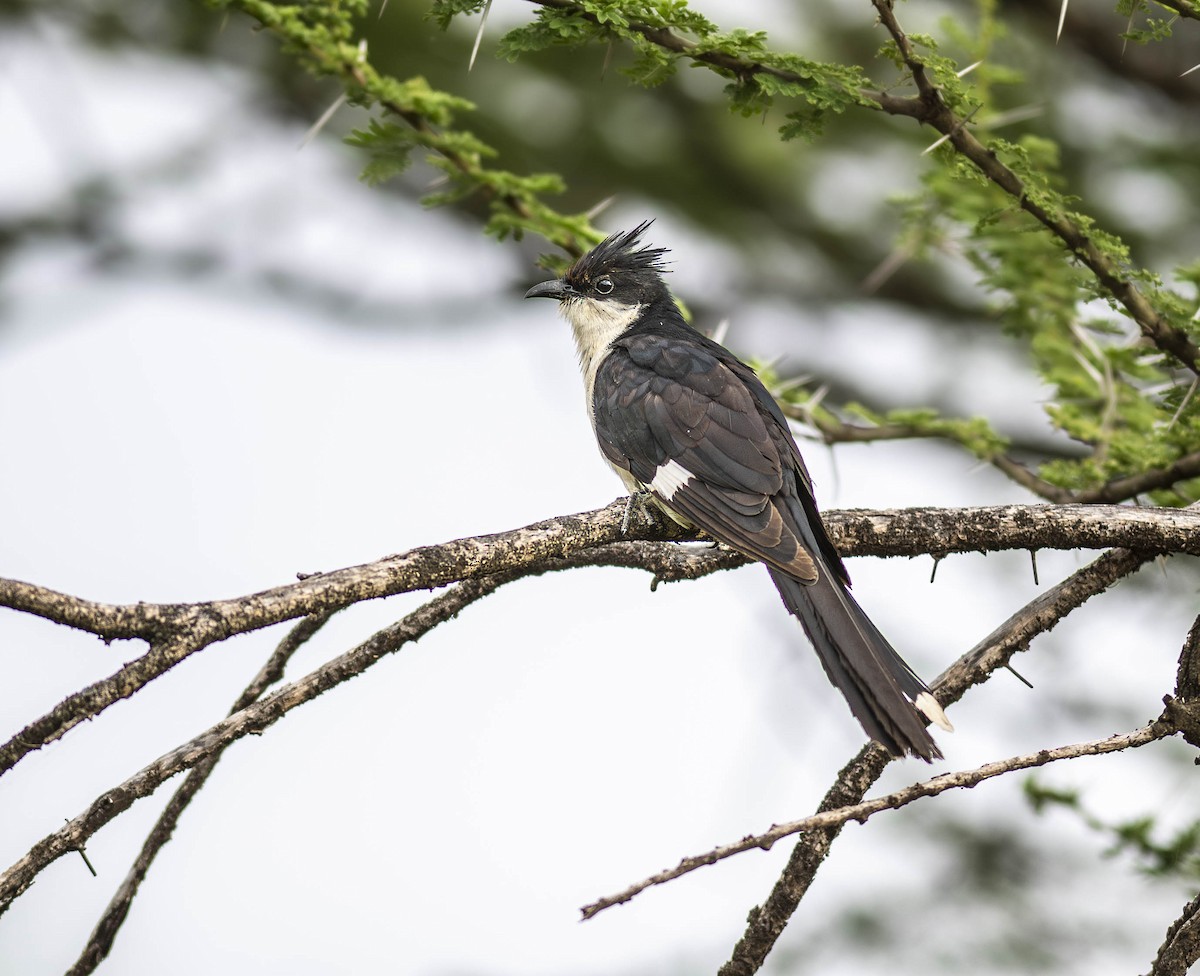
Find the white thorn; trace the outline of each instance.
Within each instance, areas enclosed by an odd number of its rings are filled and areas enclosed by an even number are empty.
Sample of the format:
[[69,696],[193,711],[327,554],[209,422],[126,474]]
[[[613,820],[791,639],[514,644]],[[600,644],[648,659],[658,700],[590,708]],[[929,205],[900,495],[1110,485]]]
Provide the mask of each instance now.
[[928,154],[949,140],[951,136],[947,133],[941,137],[920,153],[923,156]]
[[314,139],[330,120],[336,112],[347,100],[347,93],[342,93],[325,111],[315,123],[311,126],[298,146],[297,151],[303,149]]
[[1180,77],[1184,77],[1199,69],[1200,69],[1200,62],[1198,64],[1192,67],[1181,73]]
[[600,201],[584,213],[588,220],[592,221],[607,209],[616,199],[616,195],[614,194]]
[[1125,55],[1128,47],[1129,38],[1128,35],[1131,30],[1135,15],[1138,9],[1138,4],[1131,4],[1130,13],[1122,46],[1120,60],[1123,61]]
[[981,128],[991,131],[1001,127],[1040,116],[1044,111],[1044,106],[1037,103],[1020,107],[1004,112],[998,113],[980,124]]
[[1198,384],[1200,384],[1200,376],[1197,376],[1192,382],[1187,392],[1167,425],[1168,431],[1172,428],[1186,408],[1196,392]]
[[916,241],[907,241],[894,248],[863,280],[859,289],[865,294],[875,294],[915,253]]
[[947,732],[953,732],[954,728],[940,705],[929,692],[921,692],[914,701],[915,707],[925,715],[932,722]]
[[1062,0],[1056,36],[1056,45],[1060,39],[1064,25],[1069,0]]
[[983,59],[981,59],[955,73],[957,77],[961,78],[965,76],[983,63]]
[[472,69],[474,64],[481,44],[487,20],[492,4],[492,0],[487,0],[483,10],[481,19],[470,57],[468,68],[469,73]]
[[923,156],[931,152],[951,138],[951,137],[968,124],[979,110],[982,105],[976,105],[970,112],[954,125],[950,132],[944,135],[924,150],[921,154]]

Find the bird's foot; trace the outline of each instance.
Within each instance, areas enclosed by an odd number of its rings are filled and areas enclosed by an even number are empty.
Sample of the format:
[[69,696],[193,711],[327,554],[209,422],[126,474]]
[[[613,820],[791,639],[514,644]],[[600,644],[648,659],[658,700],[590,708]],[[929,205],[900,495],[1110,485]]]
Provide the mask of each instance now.
[[651,493],[648,489],[642,489],[631,493],[628,498],[621,524],[621,535],[627,535],[633,511],[636,506],[640,506]]

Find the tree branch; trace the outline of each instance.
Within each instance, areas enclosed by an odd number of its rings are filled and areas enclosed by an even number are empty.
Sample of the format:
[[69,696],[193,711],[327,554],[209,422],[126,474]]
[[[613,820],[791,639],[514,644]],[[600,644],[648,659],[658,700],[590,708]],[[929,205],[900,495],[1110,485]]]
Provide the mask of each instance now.
[[194,738],[162,756],[120,784],[97,797],[84,812],[34,845],[27,853],[0,876],[0,915],[28,888],[38,873],[66,853],[80,849],[88,838],[138,800],[181,771],[197,766],[242,736],[261,733],[294,708],[368,669],[383,657],[416,640],[514,577],[511,573],[464,582],[437,597],[354,648],[267,697],[241,709]]
[[[933,683],[938,700],[945,706],[958,699],[967,689],[986,680],[997,668],[1004,666],[1017,651],[1025,650],[1036,635],[1049,631],[1070,612],[1153,558],[1149,553],[1119,549],[1103,555],[1030,603],[960,658]],[[841,825],[804,833],[794,849],[788,863],[766,901],[749,912],[748,925],[727,962],[719,969],[719,976],[750,976],[758,971],[809,888],[813,878],[841,830]],[[866,792],[891,761],[884,749],[873,743],[864,747],[842,770],[818,808],[818,814],[862,802]]]
[[840,826],[851,820],[863,824],[876,813],[900,808],[920,798],[937,795],[952,789],[969,789],[985,781],[1010,772],[1044,765],[1060,760],[1103,754],[1141,746],[1173,734],[1176,730],[1169,722],[1159,720],[1135,731],[1102,739],[1054,748],[984,764],[974,769],[939,775],[880,797],[773,826],[768,830],[716,848],[703,854],[683,858],[678,865],[642,880],[613,895],[602,898],[583,907],[581,911],[585,920],[612,906],[627,902],[646,889],[675,879],[700,868],[753,849],[769,850],[778,840],[800,833]]
[[[969,445],[951,432],[923,430],[913,425],[892,423],[873,425],[850,424],[825,411],[819,414],[802,406],[781,404],[784,414],[817,428],[825,444],[846,443],[870,443],[878,441],[914,439],[937,439],[949,441],[970,450]],[[1083,501],[1075,493],[1045,481],[1024,465],[1005,454],[999,453],[980,459],[985,460],[1018,484],[1044,499],[1059,504],[1067,504]],[[1123,499],[1111,498],[1104,501],[1115,502]]]
[[1164,945],[1163,943],[1147,976],[1185,976],[1193,965],[1200,959],[1200,894],[1185,906],[1179,918],[1169,927]]
[[[1187,335],[1162,316],[1128,276],[1098,248],[1083,229],[1061,213],[1051,213],[1030,198],[1020,177],[972,135],[965,123],[946,105],[894,16],[891,0],[871,0],[881,21],[895,40],[918,89],[917,97],[896,96],[889,92],[868,90],[861,93],[888,114],[912,118],[948,136],[960,154],[1068,247],[1125,309],[1149,340],[1200,376],[1200,350]],[[666,28],[631,21],[626,28],[664,49],[743,79],[764,73],[798,85],[808,83],[801,74],[747,58],[699,49],[699,45]],[[568,11],[604,28],[598,18],[571,0],[529,0],[538,5]]]
[[142,639],[150,641],[163,637],[179,626],[186,613],[185,607],[162,604],[143,603],[116,605],[87,600],[51,589],[17,580],[0,578],[0,606],[31,614],[56,623],[99,636],[106,641],[121,639]]
[[871,0],[881,22],[895,41],[918,89],[917,97],[903,98],[886,93],[868,93],[887,113],[911,117],[948,136],[954,148],[991,181],[1016,200],[1019,206],[1055,235],[1093,274],[1104,287],[1126,310],[1145,336],[1161,350],[1172,355],[1184,366],[1200,376],[1200,347],[1159,313],[1131,280],[1099,249],[1082,228],[1061,213],[1051,213],[1032,199],[1020,177],[998,159],[995,153],[981,144],[943,100],[894,15],[892,0]]
[[[547,520],[519,529],[423,547],[367,564],[341,569],[243,597],[195,604],[98,604],[17,581],[0,579],[0,604],[96,634],[118,622],[128,632],[153,629],[160,637],[147,653],[105,678],[71,695],[0,747],[0,776],[29,754],[137,691],[187,657],[217,641],[313,613],[332,612],[358,602],[505,572],[531,575],[571,557],[571,565],[637,564],[635,555],[610,548],[587,554],[598,546],[687,538],[676,526],[647,509],[639,512],[626,537],[619,530],[626,503],[622,498],[603,509]],[[976,508],[830,512],[824,517],[833,539],[845,555],[903,556],[1012,549],[1135,547],[1149,551],[1200,554],[1200,514],[1181,509],[1086,506],[1001,506]],[[737,564],[740,556],[699,557],[642,548],[641,554],[654,553],[650,570],[665,578],[692,577]]]
[[1192,0],[1154,0],[1158,5],[1171,10],[1181,17],[1198,20],[1200,20],[1200,7]]
[[845,555],[895,556],[1017,549],[1093,549],[1119,547],[1197,554],[1200,549],[1200,509],[1174,509],[1092,505],[1013,505],[955,509],[925,508],[880,511],[846,510],[830,513],[824,519],[836,544]]
[[[111,675],[73,694],[0,747],[0,776],[25,756],[57,739],[79,723],[96,716],[117,701],[127,698],[198,650],[220,640],[313,613],[331,612],[359,602],[479,577],[529,565],[541,559],[566,556],[588,546],[620,540],[621,502],[602,510],[540,522],[518,530],[419,548],[368,564],[346,568],[240,598],[187,605],[133,604],[121,607],[90,603],[17,581],[0,580],[0,605],[31,612],[96,634],[113,620],[136,620],[142,613],[157,629],[165,618],[170,618],[169,634],[142,656]],[[633,526],[630,536],[639,539],[638,529],[663,539],[668,531],[659,520],[643,516]]]
[[[509,579],[586,564],[648,565],[658,578],[690,578],[741,563],[742,557],[712,548],[656,545],[646,537],[677,532],[661,518],[641,510],[631,522],[631,542],[615,545],[626,501],[622,498],[601,510],[539,523],[526,529],[427,547],[363,566],[312,577],[291,585],[236,600],[176,607],[184,619],[218,617],[229,632],[268,625],[267,607],[293,614],[298,606],[331,613],[355,595],[365,599],[401,587],[426,587],[456,572],[469,575],[462,583],[356,648],[262,700],[245,707],[98,798],[82,815],[38,843],[0,879],[0,911],[24,890],[43,866],[81,845],[95,831],[174,774],[197,765],[242,735],[262,731],[296,706],[368,668],[376,659],[412,640]],[[829,524],[844,553],[885,555],[974,550],[970,537],[980,533],[983,548],[1026,548],[1065,543],[1077,548],[1079,538],[1106,545],[1119,538],[1132,537],[1167,550],[1194,551],[1200,547],[1200,524],[1191,511],[1092,507],[1008,506],[986,509],[830,513]],[[1040,597],[947,672],[936,687],[945,705],[1007,661],[1008,657],[1078,604],[1154,554],[1118,549]],[[884,753],[866,749],[827,798],[830,809],[857,803],[886,764]],[[835,836],[837,827],[805,836]],[[27,752],[34,746],[18,737],[15,744]],[[495,570],[491,576],[478,576],[487,567]],[[88,716],[74,713],[74,725]]]
[[1195,452],[1179,458],[1167,466],[1112,480],[1097,488],[1075,493],[1073,501],[1080,503],[1102,502],[1111,503],[1134,498],[1151,491],[1167,488],[1180,481],[1200,476],[1200,452]]
[[[1132,499],[1152,491],[1168,488],[1181,481],[1200,476],[1200,451],[1182,456],[1166,466],[1111,480],[1094,488],[1074,491],[1057,486],[1041,478],[1024,465],[1003,453],[982,458],[1020,485],[1047,500],[1059,504],[1115,504]],[[809,424],[818,430],[826,444],[847,442],[868,443],[878,441],[925,438],[947,440],[969,449],[969,444],[952,432],[922,430],[915,425],[892,423],[865,425],[847,423],[825,412],[818,416],[815,412],[791,405],[784,405],[785,414]]]
[[[143,881],[161,848],[170,840],[181,816],[194,797],[205,784],[230,743],[226,743],[197,764],[171,798],[148,835],[136,859],[105,910],[76,962],[67,972],[66,976],[88,976],[107,957]],[[281,679],[289,659],[332,617],[327,613],[318,613],[304,618],[290,630],[230,709],[231,716],[255,702],[268,687]]]

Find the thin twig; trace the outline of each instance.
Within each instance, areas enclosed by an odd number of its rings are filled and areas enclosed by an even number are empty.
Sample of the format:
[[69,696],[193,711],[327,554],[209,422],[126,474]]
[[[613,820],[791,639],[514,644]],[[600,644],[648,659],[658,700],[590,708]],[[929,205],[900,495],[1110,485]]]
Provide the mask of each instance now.
[[[943,707],[959,699],[966,690],[986,680],[998,668],[1005,666],[1014,653],[1026,649],[1034,637],[1051,629],[1070,612],[1154,558],[1150,554],[1119,548],[1102,556],[1029,603],[945,671],[934,684],[936,696]],[[812,831],[802,835],[766,901],[750,911],[747,927],[717,976],[751,976],[758,971],[803,898],[841,829],[841,825]],[[820,813],[860,802],[891,760],[887,753],[874,742],[863,748],[841,771],[816,812]]]
[[[169,801],[148,835],[136,859],[102,915],[75,963],[65,976],[84,976],[93,972],[109,953],[141,884],[162,847],[170,840],[183,812],[207,781],[227,747],[227,743],[194,767]],[[273,651],[267,661],[236,700],[229,713],[233,715],[250,705],[281,678],[289,660],[333,615],[323,612],[305,617],[293,627]]]
[[1155,2],[1162,6],[1170,9],[1180,16],[1192,19],[1200,20],[1200,5],[1193,0],[1155,0]]
[[162,756],[120,784],[97,797],[86,810],[63,827],[39,841],[27,853],[0,876],[0,915],[31,884],[39,872],[63,855],[82,846],[86,840],[139,799],[154,792],[163,782],[180,772],[195,767],[245,735],[261,733],[293,709],[370,668],[383,657],[416,640],[511,579],[514,574],[498,574],[488,578],[464,582],[434,598],[393,625],[383,629],[363,643],[272,694],[236,712],[199,735]]
[[[826,444],[843,443],[871,443],[879,441],[917,439],[934,439],[945,440],[966,447],[962,439],[950,431],[932,433],[922,430],[914,425],[893,423],[869,425],[847,423],[827,413],[817,414],[808,403],[801,405],[783,405],[785,415],[804,421],[817,429]],[[1074,503],[1078,500],[1075,493],[1045,481],[1032,472],[1029,468],[1005,454],[999,453],[984,459],[1011,479],[1040,497],[1058,504]]]
[[1141,746],[1170,735],[1175,731],[1169,723],[1157,721],[1135,731],[1102,739],[1058,747],[987,763],[970,770],[942,774],[874,799],[820,813],[798,820],[774,825],[768,830],[716,848],[703,854],[683,858],[678,865],[629,886],[616,894],[599,899],[581,908],[583,919],[590,919],[605,909],[627,902],[646,889],[678,878],[697,869],[753,849],[769,850],[778,840],[800,833],[840,826],[851,820],[864,823],[876,813],[900,808],[920,798],[934,796],[952,789],[972,788],[982,782],[1010,772],[1044,765],[1060,760],[1103,754]]
[[[1148,492],[1168,488],[1179,482],[1200,476],[1200,452],[1192,452],[1163,467],[1117,478],[1095,488],[1072,491],[1052,484],[1037,476],[1024,465],[1005,454],[997,454],[985,459],[1012,480],[1046,500],[1059,504],[1115,504],[1135,498]],[[819,430],[825,443],[869,443],[877,441],[926,438],[946,440],[965,446],[963,440],[951,432],[929,432],[909,424],[890,424],[868,425],[846,423],[830,415],[817,415],[805,406],[784,406],[787,415],[804,421]]]

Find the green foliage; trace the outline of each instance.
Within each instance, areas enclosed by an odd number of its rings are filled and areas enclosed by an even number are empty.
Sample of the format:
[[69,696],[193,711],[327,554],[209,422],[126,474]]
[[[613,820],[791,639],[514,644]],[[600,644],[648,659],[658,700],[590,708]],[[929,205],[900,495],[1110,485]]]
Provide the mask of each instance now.
[[1032,775],[1024,781],[1023,788],[1026,799],[1037,814],[1044,814],[1053,808],[1069,811],[1091,830],[1105,838],[1110,843],[1104,854],[1111,857],[1122,855],[1132,856],[1139,871],[1152,878],[1177,878],[1192,882],[1200,878],[1200,821],[1194,821],[1162,839],[1156,838],[1158,819],[1151,815],[1109,823],[1088,812],[1078,791],[1060,789],[1045,785]]
[[1167,19],[1147,18],[1143,27],[1139,28],[1132,28],[1120,34],[1123,38],[1142,44],[1169,39],[1172,35],[1172,29],[1176,18]]
[[[475,109],[470,101],[432,87],[420,76],[403,80],[379,73],[370,62],[364,45],[357,42],[358,22],[368,12],[368,0],[289,5],[260,0],[210,0],[216,7],[240,9],[282,38],[285,50],[294,54],[314,75],[339,77],[350,100],[366,108],[381,107],[392,116],[387,120],[375,119],[349,136],[346,142],[368,154],[362,177],[371,186],[395,177],[411,165],[413,148],[428,149],[427,163],[445,175],[444,188],[423,198],[427,206],[449,205],[475,195],[485,196],[490,207],[485,231],[499,238],[535,231],[565,249],[577,251],[601,238],[584,215],[560,214],[543,202],[542,197],[563,192],[563,181],[555,174],[522,175],[485,165],[484,161],[496,157],[495,150],[467,130],[455,128],[456,115]],[[479,12],[484,3],[473,0],[437,0],[430,15],[444,27],[458,14]]]
[[1137,14],[1147,12],[1148,6],[1145,0],[1119,0],[1116,7],[1117,13],[1129,18],[1129,28],[1119,36],[1139,44],[1168,40],[1172,35],[1172,28],[1178,18],[1174,16],[1166,20],[1147,16],[1138,28],[1133,26]]
[[[924,174],[925,193],[904,203],[908,226],[928,236],[930,225],[943,224],[942,238],[953,238],[982,285],[996,297],[995,312],[1005,330],[1023,346],[1051,394],[1045,408],[1053,425],[1088,451],[1083,458],[1050,460],[1040,467],[1040,476],[1053,485],[1070,490],[1094,489],[1114,479],[1166,466],[1200,448],[1200,419],[1194,401],[1186,404],[1169,365],[1156,353],[1143,347],[1139,331],[1112,311],[1122,311],[1089,271],[1071,259],[1062,242],[992,183],[980,180],[976,170],[947,148],[949,165]],[[1061,191],[1056,144],[1044,138],[1027,137],[1015,142],[997,139],[990,144],[996,154],[1025,183],[1026,197],[1051,214],[1072,221],[1114,265],[1128,269],[1129,253],[1125,243],[1097,229],[1091,217],[1075,209],[1077,201]],[[1157,279],[1147,272],[1128,270],[1129,278],[1150,284],[1160,306],[1184,329],[1191,304],[1157,287]],[[1197,498],[1189,485],[1179,485],[1174,493],[1157,498],[1161,503],[1185,504]]]
[[558,45],[578,45],[604,36],[603,28],[585,18],[580,11],[561,11],[556,8],[543,7],[537,10],[534,20],[528,24],[511,30],[500,40],[498,55],[513,62],[523,55],[534,53]]
[[781,383],[773,368],[768,364],[754,362],[756,372],[790,415],[805,420],[833,441],[847,439],[847,431],[839,413],[863,424],[855,434],[864,434],[859,439],[873,439],[869,436],[873,431],[879,439],[914,438],[934,438],[950,441],[964,448],[980,460],[991,461],[1009,447],[1009,441],[997,432],[984,417],[948,418],[929,408],[902,408],[879,413],[860,403],[849,402],[838,413],[823,405],[820,397],[803,386]]
[[[585,0],[572,9],[539,7],[530,23],[509,31],[500,42],[499,55],[511,60],[557,46],[578,46],[594,41],[627,41],[635,53],[635,61],[622,72],[636,83],[648,88],[658,86],[675,74],[681,56],[730,80],[725,90],[732,110],[746,117],[762,115],[781,98],[799,100],[803,106],[790,112],[780,134],[786,139],[816,135],[829,115],[870,103],[862,93],[869,79],[857,66],[821,63],[792,54],[770,51],[765,32],[740,29],[725,33],[718,32],[713,24],[679,0]],[[682,52],[653,40],[650,33],[668,30],[681,39]]]
[[400,174],[410,165],[412,148],[415,140],[413,131],[406,127],[373,119],[366,130],[356,130],[344,140],[350,145],[368,152],[369,160],[362,172],[361,179],[369,185],[375,186]]
[[433,0],[432,7],[428,15],[443,30],[448,29],[455,16],[480,14],[489,0]]
[[984,417],[962,418],[947,418],[928,408],[904,409],[892,409],[880,415],[854,402],[847,404],[846,410],[849,414],[859,416],[878,426],[906,428],[912,432],[912,436],[941,438],[957,443],[981,460],[991,460],[1009,447],[1009,440],[996,432]]
[[[1134,267],[1126,243],[1103,231],[1065,189],[1056,142],[1041,135],[1011,139],[990,138],[987,151],[1021,186],[1021,193],[1003,190],[982,165],[947,143],[931,154],[921,193],[901,203],[905,222],[901,244],[919,257],[935,248],[955,247],[993,300],[993,313],[1004,332],[1024,351],[1048,390],[1047,420],[1075,447],[1039,466],[1040,478],[1061,489],[1088,490],[1131,475],[1161,469],[1200,449],[1200,404],[1161,353],[1147,348],[1120,289],[1139,288],[1166,328],[1195,336],[1200,261],[1178,273],[1194,290],[1188,297],[1170,290],[1151,272]],[[455,121],[474,106],[415,77],[404,81],[378,73],[356,41],[358,20],[366,13],[366,0],[288,5],[255,0],[215,0],[243,10],[272,30],[315,74],[339,76],[354,102],[385,109],[393,117],[374,120],[347,140],[368,155],[362,178],[375,185],[408,168],[417,148],[445,179],[424,201],[432,207],[482,196],[488,203],[487,232],[501,238],[535,231],[574,255],[601,238],[584,215],[560,214],[544,201],[564,188],[556,174],[518,174],[489,164],[496,152]],[[786,108],[779,137],[814,139],[833,115],[879,105],[871,91],[876,87],[858,65],[828,63],[771,48],[765,32],[751,29],[721,30],[682,0],[581,0],[569,6],[537,6],[526,24],[509,31],[499,42],[499,55],[511,60],[561,46],[626,45],[633,53],[622,73],[641,87],[669,83],[682,61],[722,76],[730,110],[747,117],[762,116],[780,103]],[[912,64],[894,39],[884,44],[879,55],[898,69],[902,86],[922,71],[963,124],[985,126],[996,113],[996,91],[1021,82],[1021,73],[996,58],[996,42],[1004,36],[994,0],[978,0],[978,23],[969,28],[955,19],[942,22],[943,37],[908,35]],[[842,411],[894,436],[936,437],[956,443],[977,458],[995,461],[1008,449],[1007,440],[983,418],[947,418],[920,407],[879,413],[852,403]],[[842,420],[801,389],[787,392],[791,407],[810,416],[832,439]],[[444,29],[458,16],[479,14],[484,0],[433,0],[430,15]],[[1159,503],[1180,504],[1197,499],[1198,482],[1184,482],[1154,496]],[[1149,18],[1137,28],[1153,40],[1166,36],[1164,24]],[[1131,17],[1144,11],[1144,0],[1126,0],[1122,9]],[[951,50],[981,64],[966,73]]]
[[622,69],[622,73],[628,77],[635,83],[646,88],[653,88],[664,83],[676,73],[678,65],[678,57],[671,52],[647,40],[639,35],[634,38],[632,42],[636,57],[632,65]]

